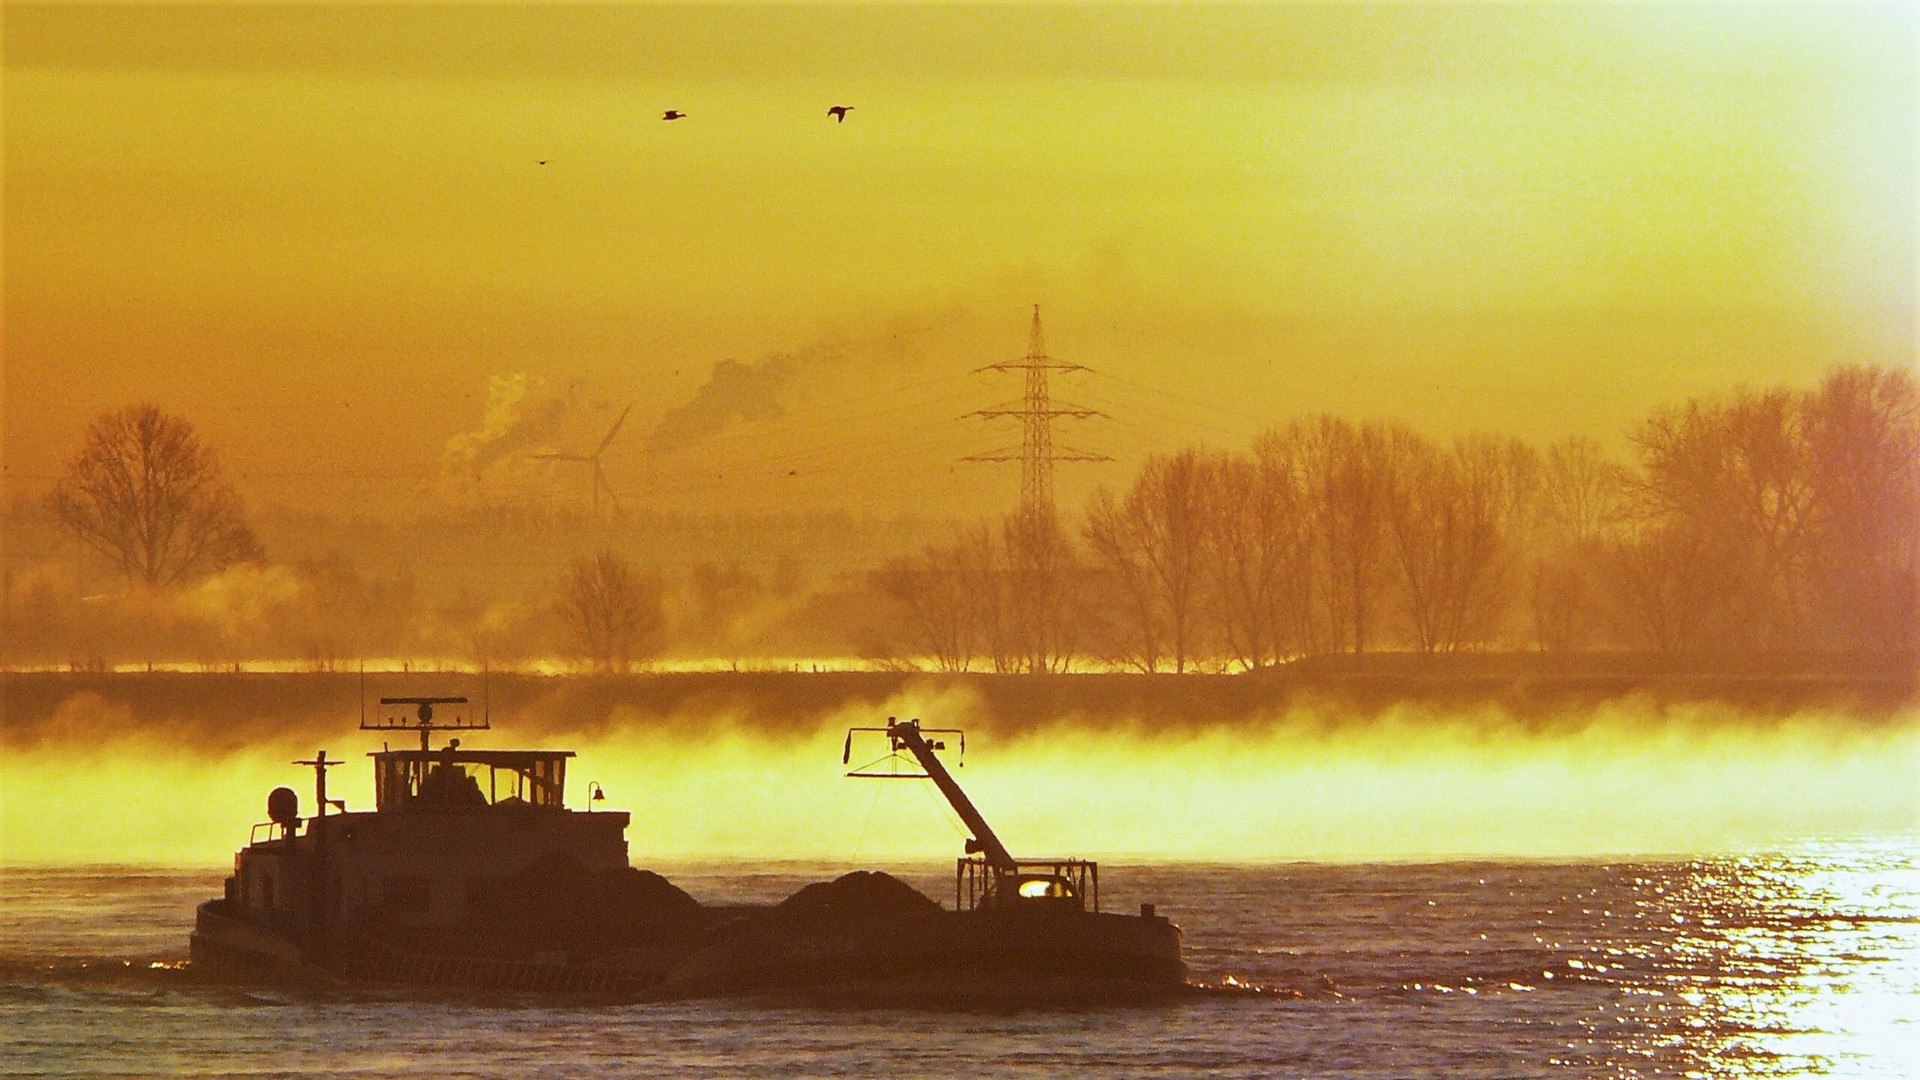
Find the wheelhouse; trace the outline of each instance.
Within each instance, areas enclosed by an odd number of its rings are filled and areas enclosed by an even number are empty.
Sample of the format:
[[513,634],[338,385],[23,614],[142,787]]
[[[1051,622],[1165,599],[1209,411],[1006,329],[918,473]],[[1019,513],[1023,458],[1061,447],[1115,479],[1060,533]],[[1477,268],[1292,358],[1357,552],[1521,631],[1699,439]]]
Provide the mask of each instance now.
[[410,809],[452,809],[498,807],[526,807],[564,809],[566,759],[575,756],[571,750],[461,750],[456,744],[440,750],[387,750],[369,754],[374,760],[376,810],[383,812]]

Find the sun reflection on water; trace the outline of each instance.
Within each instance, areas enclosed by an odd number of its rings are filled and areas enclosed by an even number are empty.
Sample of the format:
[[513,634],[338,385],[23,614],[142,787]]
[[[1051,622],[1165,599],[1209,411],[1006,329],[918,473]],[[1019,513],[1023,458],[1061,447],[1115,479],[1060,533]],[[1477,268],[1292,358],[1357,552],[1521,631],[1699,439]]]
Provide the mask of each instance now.
[[[1731,1077],[1834,1076],[1911,1076],[1920,1056],[1920,865],[1911,848],[1849,846],[1774,858],[1702,862],[1663,886],[1640,885],[1631,917],[1605,953],[1620,955],[1618,963],[1569,961],[1582,978],[1619,978],[1628,1003],[1615,1015],[1584,1025],[1614,1044],[1629,1075],[1645,1068],[1666,1075]],[[1619,1026],[1636,1033],[1622,1040]]]

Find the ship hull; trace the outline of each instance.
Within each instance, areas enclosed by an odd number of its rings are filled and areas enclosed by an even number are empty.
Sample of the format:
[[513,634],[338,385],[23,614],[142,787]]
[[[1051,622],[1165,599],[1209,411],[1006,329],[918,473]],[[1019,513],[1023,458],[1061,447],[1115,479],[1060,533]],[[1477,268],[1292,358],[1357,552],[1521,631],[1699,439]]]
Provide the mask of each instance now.
[[306,961],[298,944],[284,933],[235,913],[227,899],[211,899],[199,905],[189,943],[192,970],[201,977],[232,982],[285,982],[311,979],[317,972]]
[[990,992],[1014,985],[1049,986],[1061,991],[1102,988],[1131,992],[1185,986],[1180,931],[1164,918],[1067,911],[985,910],[874,919],[843,919],[796,926],[770,916],[689,957],[658,990],[665,996],[703,996],[863,988],[858,996],[871,997],[892,985],[921,994],[934,988],[979,986]]
[[326,964],[310,962],[292,936],[237,916],[221,899],[201,904],[190,942],[195,973],[219,981],[437,987],[490,991],[595,994],[639,1001],[742,997],[931,1008],[1044,1007],[1163,1000],[1186,991],[1179,930],[1165,919],[1069,911],[943,911],[880,919],[844,919],[796,925],[773,909],[735,917],[676,946],[618,952],[581,963],[562,957],[533,961],[490,955],[481,941],[457,953],[411,951],[378,941],[339,941]]

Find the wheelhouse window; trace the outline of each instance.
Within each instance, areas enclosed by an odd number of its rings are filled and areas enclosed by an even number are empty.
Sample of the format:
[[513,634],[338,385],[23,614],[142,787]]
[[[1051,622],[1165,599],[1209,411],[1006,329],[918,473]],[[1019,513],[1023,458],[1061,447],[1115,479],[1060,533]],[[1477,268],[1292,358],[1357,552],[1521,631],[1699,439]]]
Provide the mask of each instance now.
[[375,759],[376,805],[379,810],[511,807],[564,808],[565,768],[572,751],[511,751],[450,749],[426,751],[381,751],[372,755]]

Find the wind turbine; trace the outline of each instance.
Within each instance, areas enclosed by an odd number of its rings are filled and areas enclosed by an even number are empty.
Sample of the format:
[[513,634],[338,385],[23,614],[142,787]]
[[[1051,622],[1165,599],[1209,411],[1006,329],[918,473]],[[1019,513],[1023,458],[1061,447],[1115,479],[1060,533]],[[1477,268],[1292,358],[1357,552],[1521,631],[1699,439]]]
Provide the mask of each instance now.
[[600,495],[603,489],[616,510],[619,506],[618,497],[608,482],[602,467],[601,458],[604,452],[620,430],[633,406],[629,403],[591,454],[548,452],[528,455],[536,459],[558,461],[571,461],[592,463],[592,508],[596,517],[599,509]]

